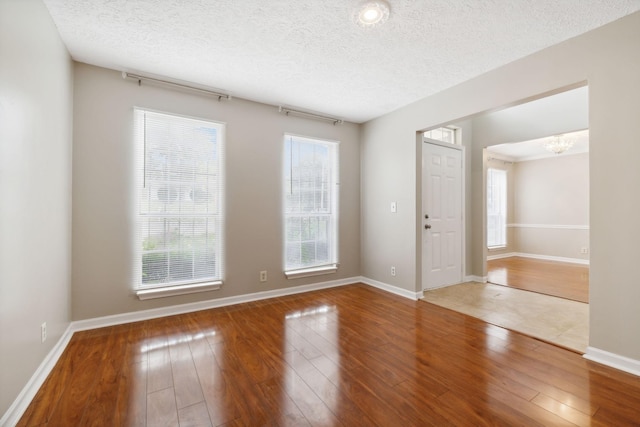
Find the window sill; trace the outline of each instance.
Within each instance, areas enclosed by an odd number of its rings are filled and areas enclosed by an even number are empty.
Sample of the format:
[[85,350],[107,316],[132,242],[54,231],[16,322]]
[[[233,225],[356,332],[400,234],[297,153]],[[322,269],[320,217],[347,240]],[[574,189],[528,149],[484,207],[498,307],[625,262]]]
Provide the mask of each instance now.
[[330,266],[316,267],[296,270],[286,271],[284,273],[287,279],[292,279],[308,277],[314,276],[335,273],[339,267],[336,265],[328,265]]
[[494,251],[503,250],[507,248],[507,246],[505,245],[501,245],[499,246],[492,246],[487,248],[489,252]]
[[136,290],[137,297],[141,300],[153,299],[181,295],[203,292],[218,290],[222,287],[222,281],[215,281],[213,282],[198,283],[192,284],[178,285],[154,288]]

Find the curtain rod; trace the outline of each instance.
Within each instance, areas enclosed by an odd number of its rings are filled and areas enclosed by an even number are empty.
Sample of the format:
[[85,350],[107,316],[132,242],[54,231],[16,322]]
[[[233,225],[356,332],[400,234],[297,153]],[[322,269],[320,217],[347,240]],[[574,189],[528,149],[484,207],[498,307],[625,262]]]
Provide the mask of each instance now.
[[191,90],[200,92],[215,96],[217,96],[219,101],[222,99],[230,100],[231,96],[230,95],[206,89],[173,82],[156,78],[149,77],[131,73],[125,72],[123,70],[122,75],[123,79],[129,78],[132,79],[137,80],[139,85],[140,85],[142,81],[149,81],[164,84],[175,87],[181,88],[185,88]]
[[293,115],[315,119],[328,121],[333,123],[333,125],[339,124],[343,124],[345,122],[341,119],[318,114],[301,111],[283,107],[279,106],[279,112],[288,115]]

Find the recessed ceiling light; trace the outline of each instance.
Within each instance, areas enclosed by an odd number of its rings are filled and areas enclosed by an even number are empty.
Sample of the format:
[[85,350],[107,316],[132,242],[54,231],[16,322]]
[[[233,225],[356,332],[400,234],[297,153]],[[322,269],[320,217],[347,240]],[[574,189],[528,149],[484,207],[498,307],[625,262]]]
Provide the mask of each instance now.
[[383,23],[388,19],[390,11],[390,7],[387,1],[383,0],[378,0],[376,1],[364,1],[356,12],[355,17],[356,24],[366,27],[372,27]]

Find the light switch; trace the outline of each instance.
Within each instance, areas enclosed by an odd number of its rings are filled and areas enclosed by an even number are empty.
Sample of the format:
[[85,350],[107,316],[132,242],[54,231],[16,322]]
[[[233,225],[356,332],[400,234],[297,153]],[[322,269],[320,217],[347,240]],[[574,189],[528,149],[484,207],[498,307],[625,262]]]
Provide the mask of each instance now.
[[392,213],[396,213],[397,211],[397,203],[395,202],[391,202],[391,211]]

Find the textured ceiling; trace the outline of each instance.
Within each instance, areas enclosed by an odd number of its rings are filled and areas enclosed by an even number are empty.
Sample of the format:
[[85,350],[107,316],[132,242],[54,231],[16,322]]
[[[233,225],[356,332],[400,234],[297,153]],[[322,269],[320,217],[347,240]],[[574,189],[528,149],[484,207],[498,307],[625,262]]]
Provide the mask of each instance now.
[[364,122],[527,55],[605,24],[640,9],[640,0],[392,0],[389,20],[382,26],[364,28],[353,23],[352,14],[360,0],[44,0],[72,57],[78,61],[118,70],[145,73],[194,83],[222,90],[234,96],[271,104],[295,107],[331,115],[357,122]]

